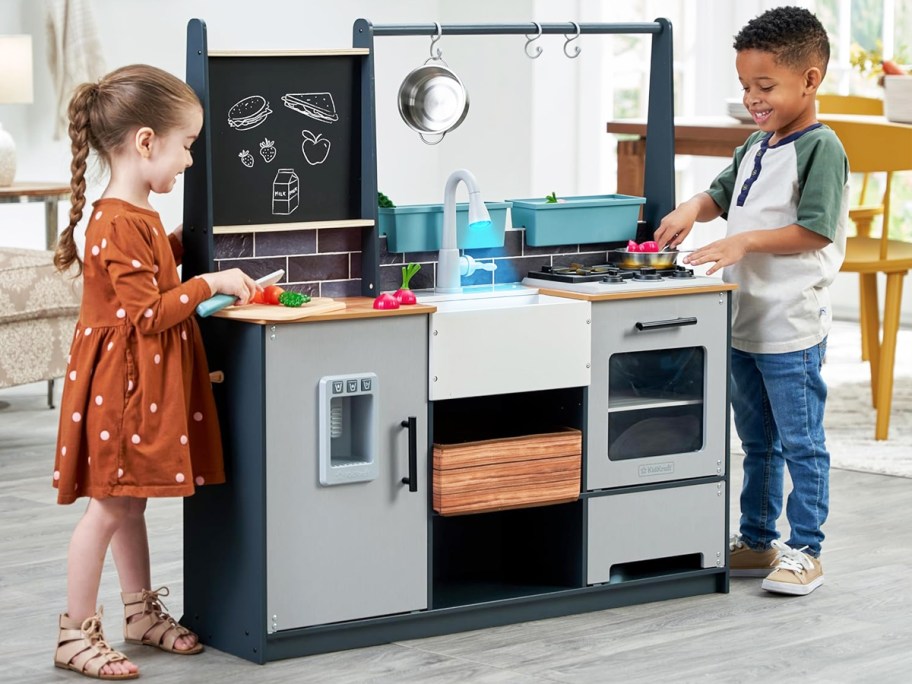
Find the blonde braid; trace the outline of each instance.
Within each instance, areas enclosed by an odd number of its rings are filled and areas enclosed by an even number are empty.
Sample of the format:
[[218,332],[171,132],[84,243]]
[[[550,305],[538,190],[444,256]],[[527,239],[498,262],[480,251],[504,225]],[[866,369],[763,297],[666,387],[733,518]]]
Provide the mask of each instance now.
[[71,141],[72,160],[71,165],[71,206],[68,225],[59,237],[54,258],[55,265],[59,271],[66,271],[74,262],[78,264],[78,272],[81,273],[82,263],[78,254],[73,234],[76,226],[83,216],[83,209],[86,203],[85,199],[87,160],[90,150],[89,136],[91,107],[94,102],[97,84],[87,83],[78,87],[69,105],[68,113],[70,121],[68,130]]

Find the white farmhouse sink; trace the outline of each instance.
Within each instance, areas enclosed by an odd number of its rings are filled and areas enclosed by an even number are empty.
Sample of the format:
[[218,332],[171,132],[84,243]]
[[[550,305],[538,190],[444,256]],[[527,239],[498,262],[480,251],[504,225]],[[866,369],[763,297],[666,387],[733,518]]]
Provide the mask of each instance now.
[[429,399],[434,400],[513,393],[589,385],[591,352],[590,302],[538,294],[537,290],[519,285],[498,286],[468,287],[456,294],[417,293],[419,302],[436,306],[438,311],[431,315],[429,337]]

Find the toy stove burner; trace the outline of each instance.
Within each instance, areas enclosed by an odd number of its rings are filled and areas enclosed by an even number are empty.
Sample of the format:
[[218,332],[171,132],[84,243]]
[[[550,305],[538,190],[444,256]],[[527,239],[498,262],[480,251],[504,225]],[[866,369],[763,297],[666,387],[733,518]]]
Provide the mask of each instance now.
[[662,280],[662,276],[656,270],[654,267],[642,267],[634,273],[632,279],[636,281],[657,281]]
[[672,268],[658,270],[653,267],[642,267],[635,269],[626,269],[617,265],[609,264],[589,265],[571,264],[567,266],[543,266],[541,270],[530,272],[527,277],[534,279],[568,283],[600,282],[606,284],[620,284],[633,281],[640,282],[655,282],[667,279],[673,279],[694,278],[693,270],[680,266]]

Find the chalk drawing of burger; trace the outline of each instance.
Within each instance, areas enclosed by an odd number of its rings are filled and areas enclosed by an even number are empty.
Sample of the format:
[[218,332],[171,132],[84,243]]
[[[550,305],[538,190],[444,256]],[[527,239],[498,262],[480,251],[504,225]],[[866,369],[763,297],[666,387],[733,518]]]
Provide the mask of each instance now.
[[256,127],[263,123],[272,112],[267,101],[261,95],[251,95],[240,100],[231,107],[228,112],[228,123],[231,128],[241,131],[248,130]]

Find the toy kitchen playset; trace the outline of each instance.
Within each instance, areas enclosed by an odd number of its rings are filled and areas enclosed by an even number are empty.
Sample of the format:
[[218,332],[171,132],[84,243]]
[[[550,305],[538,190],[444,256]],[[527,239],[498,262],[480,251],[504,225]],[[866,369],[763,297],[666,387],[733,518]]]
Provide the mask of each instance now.
[[[205,124],[185,185],[185,278],[218,267],[225,259],[256,277],[283,268],[288,286],[334,304],[281,319],[238,311],[201,320],[211,369],[225,376],[214,388],[220,412],[228,483],[202,489],[185,501],[185,622],[210,646],[258,662],[685,596],[727,591],[729,286],[678,267],[619,263],[617,247],[635,236],[641,204],[644,226],[653,226],[674,206],[671,25],[666,21],[623,24],[374,25],[360,18],[353,26],[353,49],[272,53],[208,52],[205,23],[193,19],[188,26],[188,81],[204,102]],[[433,226],[418,240],[381,223],[378,209],[374,75],[375,38],[403,36],[519,35],[532,33],[645,34],[652,38],[645,198],[609,197],[631,215],[583,231],[571,211],[599,205],[598,198],[571,198],[564,204],[512,200],[513,228],[505,234],[479,204],[473,176],[461,170],[450,177]],[[432,255],[416,305],[377,311],[370,302],[390,288],[409,254]],[[327,277],[314,244],[341,239],[352,253],[341,276]],[[457,219],[455,186],[464,182],[470,193],[468,228],[485,226],[487,238],[474,245]],[[448,128],[461,122],[458,83],[440,73],[432,76],[458,104]],[[521,252],[531,244],[534,259],[500,259],[490,247]],[[423,136],[440,135],[429,120],[411,116]],[[267,256],[248,248],[254,237],[274,246]],[[475,270],[490,287],[462,287]],[[532,266],[517,274],[509,262]]]

